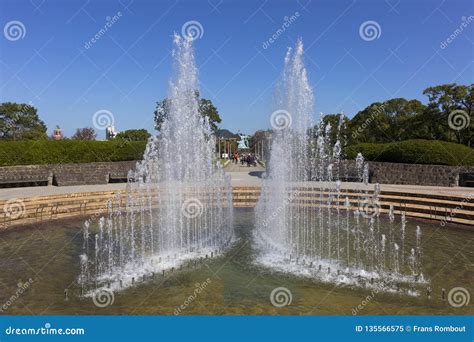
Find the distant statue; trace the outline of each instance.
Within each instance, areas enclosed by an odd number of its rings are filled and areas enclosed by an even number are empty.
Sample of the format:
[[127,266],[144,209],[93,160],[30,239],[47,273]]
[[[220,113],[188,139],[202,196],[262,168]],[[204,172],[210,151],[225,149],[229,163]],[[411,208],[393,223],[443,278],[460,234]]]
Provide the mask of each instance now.
[[238,149],[249,149],[249,140],[250,136],[242,134],[239,133],[240,140],[238,144]]

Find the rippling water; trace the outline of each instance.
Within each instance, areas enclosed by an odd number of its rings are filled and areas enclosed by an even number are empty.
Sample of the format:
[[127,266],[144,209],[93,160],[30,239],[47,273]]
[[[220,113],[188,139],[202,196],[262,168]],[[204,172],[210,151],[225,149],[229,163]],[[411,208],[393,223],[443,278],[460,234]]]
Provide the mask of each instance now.
[[[164,275],[158,274],[130,288],[114,293],[113,303],[103,308],[97,307],[90,298],[81,298],[77,280],[80,268],[77,256],[82,247],[81,230],[83,219],[49,222],[41,225],[19,228],[0,234],[0,287],[1,314],[86,314],[215,315],[252,314],[315,315],[330,314],[351,315],[358,306],[357,314],[474,314],[473,298],[469,305],[461,308],[451,307],[448,302],[441,299],[441,289],[446,288],[446,296],[453,287],[463,287],[474,297],[474,251],[472,247],[474,234],[466,230],[440,228],[439,224],[408,219],[407,232],[414,233],[417,224],[423,229],[423,269],[433,291],[429,300],[423,287],[418,297],[397,294],[375,293],[368,289],[322,282],[314,279],[273,271],[262,266],[257,262],[260,256],[253,242],[254,210],[235,209],[234,222],[236,237],[234,244],[224,255],[217,258],[203,257],[202,261],[190,264]],[[271,305],[270,294],[277,287],[285,287],[291,295],[291,304],[281,307]],[[69,289],[67,301],[65,297],[65,289]]]

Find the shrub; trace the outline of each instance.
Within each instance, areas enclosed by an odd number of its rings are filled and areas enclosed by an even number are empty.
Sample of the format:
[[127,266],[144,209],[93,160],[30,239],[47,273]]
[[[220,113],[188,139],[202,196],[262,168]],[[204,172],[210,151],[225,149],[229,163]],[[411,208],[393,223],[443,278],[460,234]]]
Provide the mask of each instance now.
[[138,160],[142,159],[143,153],[146,145],[146,141],[93,141],[61,140],[59,141],[48,140],[44,141],[0,141],[0,166],[50,164],[81,163],[98,162],[119,161]]
[[367,160],[372,161],[417,164],[431,164],[457,166],[470,166],[474,165],[474,149],[468,147],[464,145],[441,141],[429,140],[407,140],[398,142],[378,144],[374,143],[368,143],[358,144],[347,147],[346,154],[349,159],[355,159],[358,152],[361,152]]

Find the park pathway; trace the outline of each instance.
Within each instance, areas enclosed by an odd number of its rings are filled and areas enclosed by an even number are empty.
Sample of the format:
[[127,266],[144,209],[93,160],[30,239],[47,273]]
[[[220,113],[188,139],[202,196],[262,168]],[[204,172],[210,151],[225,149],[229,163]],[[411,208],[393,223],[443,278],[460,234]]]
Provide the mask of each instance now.
[[265,168],[258,163],[256,167],[252,166],[249,167],[245,164],[242,166],[240,162],[237,164],[230,162],[224,167],[224,171],[231,177],[232,182],[232,186],[243,186],[260,187],[265,170]]

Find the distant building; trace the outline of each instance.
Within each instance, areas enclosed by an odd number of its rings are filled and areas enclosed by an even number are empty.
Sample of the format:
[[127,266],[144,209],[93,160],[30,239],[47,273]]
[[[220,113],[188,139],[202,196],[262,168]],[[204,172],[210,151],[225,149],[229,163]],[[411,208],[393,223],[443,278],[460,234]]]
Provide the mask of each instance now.
[[114,139],[118,133],[119,132],[115,131],[114,126],[111,125],[106,127],[106,139],[109,140]]
[[57,125],[55,129],[53,131],[52,138],[55,140],[61,140],[63,137],[62,131],[60,127]]

